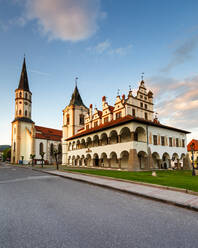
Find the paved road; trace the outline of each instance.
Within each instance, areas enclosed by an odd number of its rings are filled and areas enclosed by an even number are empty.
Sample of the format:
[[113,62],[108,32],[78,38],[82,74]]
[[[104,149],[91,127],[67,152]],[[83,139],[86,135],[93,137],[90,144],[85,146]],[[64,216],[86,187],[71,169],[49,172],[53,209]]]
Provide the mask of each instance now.
[[14,168],[0,164],[0,248],[61,248],[65,247],[70,248],[123,248],[127,247],[134,248],[162,248],[166,247],[171,248],[179,248],[198,247],[198,214],[189,210],[184,209],[145,199],[99,187],[48,175],[33,171],[29,169]]

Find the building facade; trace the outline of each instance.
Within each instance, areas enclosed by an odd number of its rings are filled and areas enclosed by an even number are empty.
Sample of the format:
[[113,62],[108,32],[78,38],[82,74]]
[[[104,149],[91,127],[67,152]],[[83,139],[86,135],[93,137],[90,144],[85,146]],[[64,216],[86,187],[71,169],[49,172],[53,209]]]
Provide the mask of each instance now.
[[121,169],[132,170],[166,169],[175,167],[180,168],[189,168],[190,164],[187,152],[186,135],[190,132],[176,128],[162,125],[154,114],[154,110],[153,95],[152,91],[147,91],[143,79],[140,83],[136,96],[130,89],[127,96],[117,96],[114,106],[109,105],[105,96],[102,99],[102,112],[96,108],[94,110],[91,103],[88,110],[83,103],[77,88],[75,90],[69,105],[63,111],[63,164],[70,166],[83,167],[97,167]]
[[19,163],[22,159],[24,164],[31,162],[30,154],[34,154],[37,160],[41,159],[40,153],[45,151],[44,159],[49,162],[53,162],[52,150],[56,148],[57,149],[62,150],[61,145],[62,131],[54,129],[36,126],[31,117],[32,115],[32,94],[29,88],[28,75],[27,76],[26,64],[25,57],[24,60],[18,88],[15,91],[15,117],[12,123],[11,149],[11,163]]

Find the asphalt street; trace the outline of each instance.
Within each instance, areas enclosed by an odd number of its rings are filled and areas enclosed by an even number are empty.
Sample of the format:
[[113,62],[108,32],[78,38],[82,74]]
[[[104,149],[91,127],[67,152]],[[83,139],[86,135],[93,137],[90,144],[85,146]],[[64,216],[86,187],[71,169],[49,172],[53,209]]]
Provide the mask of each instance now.
[[0,164],[0,248],[66,248],[123,248],[127,247],[134,248],[165,248],[179,248],[198,247],[198,213],[185,209],[119,192],[84,183],[45,174],[28,169],[16,168]]

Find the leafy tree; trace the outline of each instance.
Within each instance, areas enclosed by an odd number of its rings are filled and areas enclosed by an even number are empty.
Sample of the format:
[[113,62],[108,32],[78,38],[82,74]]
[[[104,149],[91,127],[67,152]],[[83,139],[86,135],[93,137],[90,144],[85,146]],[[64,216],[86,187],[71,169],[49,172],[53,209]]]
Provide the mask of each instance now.
[[3,152],[3,161],[9,160],[10,162],[11,156],[11,148],[6,148]]
[[54,149],[53,154],[54,157],[56,162],[56,169],[59,170],[58,159],[58,155],[60,154],[58,150],[56,149]]
[[30,154],[30,158],[32,161],[32,167],[33,165],[34,159],[36,155],[34,154]]
[[43,169],[43,165],[45,152],[41,152],[40,154],[42,161],[42,167]]

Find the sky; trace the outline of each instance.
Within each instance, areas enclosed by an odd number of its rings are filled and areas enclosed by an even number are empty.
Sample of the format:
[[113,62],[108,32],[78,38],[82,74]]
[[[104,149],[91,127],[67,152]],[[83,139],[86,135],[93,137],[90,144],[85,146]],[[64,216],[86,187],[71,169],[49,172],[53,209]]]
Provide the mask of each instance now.
[[83,0],[0,0],[0,144],[11,144],[11,123],[14,119],[14,91],[18,86],[24,54],[26,58],[30,89],[32,93],[32,119],[37,125],[60,129],[62,128],[62,111],[68,104],[75,86],[75,78],[78,77],[78,87],[83,100],[87,107],[91,103],[101,110],[101,98],[105,95],[109,104],[114,104],[118,89],[120,89],[120,94],[127,94],[130,84],[134,90],[138,88],[143,71],[146,88],[154,92],[155,110],[161,123],[193,132],[188,137],[188,141],[192,138],[198,139],[198,19],[197,15],[198,9],[198,0],[190,0]]

